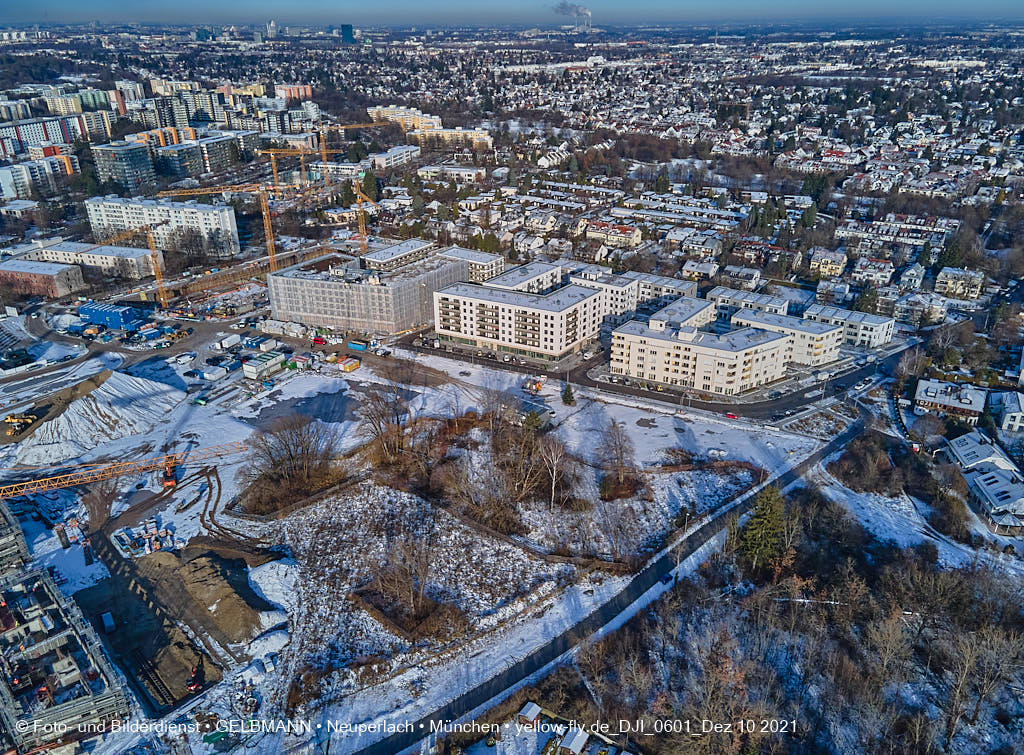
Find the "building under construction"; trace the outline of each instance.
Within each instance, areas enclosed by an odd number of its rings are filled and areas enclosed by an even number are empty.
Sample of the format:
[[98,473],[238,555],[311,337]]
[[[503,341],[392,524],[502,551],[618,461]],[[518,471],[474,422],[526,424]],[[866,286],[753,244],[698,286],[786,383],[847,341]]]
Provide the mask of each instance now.
[[30,557],[21,528],[8,507],[0,500],[0,577],[20,569],[29,561]]
[[102,732],[110,722],[127,718],[130,712],[128,699],[120,682],[106,658],[97,635],[75,605],[65,599],[46,571],[12,572],[0,578],[0,741],[5,734],[10,741],[6,744],[22,753],[53,744],[91,738]]

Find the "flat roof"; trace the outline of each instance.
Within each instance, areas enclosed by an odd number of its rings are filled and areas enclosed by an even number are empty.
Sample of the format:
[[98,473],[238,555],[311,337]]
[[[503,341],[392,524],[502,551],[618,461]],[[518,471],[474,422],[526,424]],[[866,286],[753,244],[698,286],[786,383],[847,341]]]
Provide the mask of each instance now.
[[437,255],[453,259],[458,259],[479,264],[489,264],[501,259],[500,255],[493,254],[464,248],[457,246],[450,246],[439,251]]
[[716,297],[724,297],[731,300],[763,305],[788,306],[788,299],[768,294],[755,293],[750,291],[733,289],[722,286],[717,286],[706,294],[706,298],[710,300]]
[[732,318],[735,322],[739,320],[757,325],[785,328],[811,334],[818,335],[842,330],[842,326],[828,323],[806,320],[792,316],[745,309],[735,313]]
[[589,298],[602,296],[600,290],[576,284],[569,284],[547,294],[530,293],[507,288],[496,288],[489,285],[480,285],[465,283],[457,283],[437,291],[435,295],[448,296],[458,296],[497,304],[555,312],[561,312]]
[[692,326],[683,326],[662,331],[652,329],[642,321],[632,320],[614,329],[613,333],[620,333],[674,343],[689,343],[716,350],[735,353],[761,345],[765,345],[787,338],[782,334],[749,327],[740,329],[721,335],[700,331]]
[[[52,250],[77,254],[86,252],[100,256],[107,256],[127,258],[136,258],[150,255],[148,248],[127,247],[111,245],[96,246],[82,242],[62,241],[48,245],[24,245],[30,247],[24,249],[24,253],[30,253],[48,250]],[[14,252],[20,252],[23,248],[19,247]]]
[[533,279],[554,271],[561,272],[561,267],[557,264],[535,261],[509,269],[488,281],[489,286],[505,288],[515,288]]
[[13,272],[42,275],[56,275],[67,270],[73,269],[74,265],[59,263],[55,263],[35,261],[19,259],[12,259],[0,263],[0,271]]
[[839,319],[849,323],[858,322],[868,324],[879,325],[894,322],[892,318],[882,316],[864,312],[859,312],[831,306],[818,304],[812,304],[804,312],[804,319],[815,316],[833,319]]
[[418,239],[409,239],[399,243],[387,246],[373,251],[363,255],[363,259],[378,262],[389,262],[433,246],[432,242],[425,241]]
[[687,296],[682,296],[656,312],[649,317],[651,322],[679,323],[684,325],[703,311],[714,308],[714,304],[706,300]]

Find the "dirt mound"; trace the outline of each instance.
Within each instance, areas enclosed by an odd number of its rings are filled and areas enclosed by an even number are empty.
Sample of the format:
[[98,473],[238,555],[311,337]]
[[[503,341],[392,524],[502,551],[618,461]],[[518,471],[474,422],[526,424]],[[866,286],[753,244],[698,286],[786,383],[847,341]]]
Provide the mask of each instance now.
[[228,542],[206,535],[192,537],[182,552],[182,560],[187,562],[201,555],[213,553],[227,559],[242,559],[250,569],[281,558],[281,554],[265,549],[252,546],[239,542]]
[[165,384],[117,372],[105,371],[41,402],[49,406],[45,417],[34,425],[32,431],[17,450],[17,461],[22,464],[41,464],[73,458],[104,443],[146,433],[165,420],[167,415],[184,397],[184,392]]
[[186,562],[174,554],[166,551],[149,554],[138,560],[140,568],[150,579],[156,578],[170,585],[181,585],[182,598],[191,600],[199,612],[207,617],[206,622],[216,628],[225,641],[233,645],[245,644],[286,619],[286,615],[256,593],[249,584],[245,559],[229,559],[209,551],[201,554],[193,551]]

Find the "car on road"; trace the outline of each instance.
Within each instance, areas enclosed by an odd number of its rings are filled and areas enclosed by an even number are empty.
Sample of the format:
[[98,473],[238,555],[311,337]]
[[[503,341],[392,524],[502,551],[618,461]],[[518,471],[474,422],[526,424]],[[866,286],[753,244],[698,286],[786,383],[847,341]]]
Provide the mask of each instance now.
[[732,412],[726,412],[725,416],[730,419],[738,419],[738,415]]
[[782,397],[782,392],[777,390],[773,390],[767,394],[767,398],[771,400],[776,400]]

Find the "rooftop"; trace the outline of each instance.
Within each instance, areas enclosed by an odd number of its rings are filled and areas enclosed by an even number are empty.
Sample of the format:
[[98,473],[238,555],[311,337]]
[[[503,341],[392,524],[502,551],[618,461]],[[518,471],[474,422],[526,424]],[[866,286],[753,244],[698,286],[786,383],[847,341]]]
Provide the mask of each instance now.
[[814,335],[820,335],[841,330],[843,326],[807,320],[796,317],[753,310],[741,310],[733,315],[733,321],[741,321],[745,324],[749,324],[790,329]]
[[363,255],[363,259],[377,263],[388,263],[405,256],[419,252],[429,248],[434,244],[430,242],[417,239],[409,239],[399,243],[387,246],[373,251]]
[[613,333],[631,335],[674,343],[686,342],[716,350],[734,353],[758,346],[765,345],[785,339],[785,335],[753,328],[743,328],[721,335],[700,331],[694,326],[682,326],[661,331],[653,329],[641,321],[632,320],[614,329]]
[[74,265],[58,263],[43,262],[18,259],[12,259],[0,263],[0,271],[22,273],[40,275],[55,275],[68,270],[75,269]]
[[496,304],[503,304],[508,306],[555,312],[561,312],[592,297],[601,297],[601,291],[576,284],[568,285],[546,294],[531,293],[505,288],[496,288],[489,285],[480,285],[465,283],[458,283],[436,292],[435,296],[459,296]]

